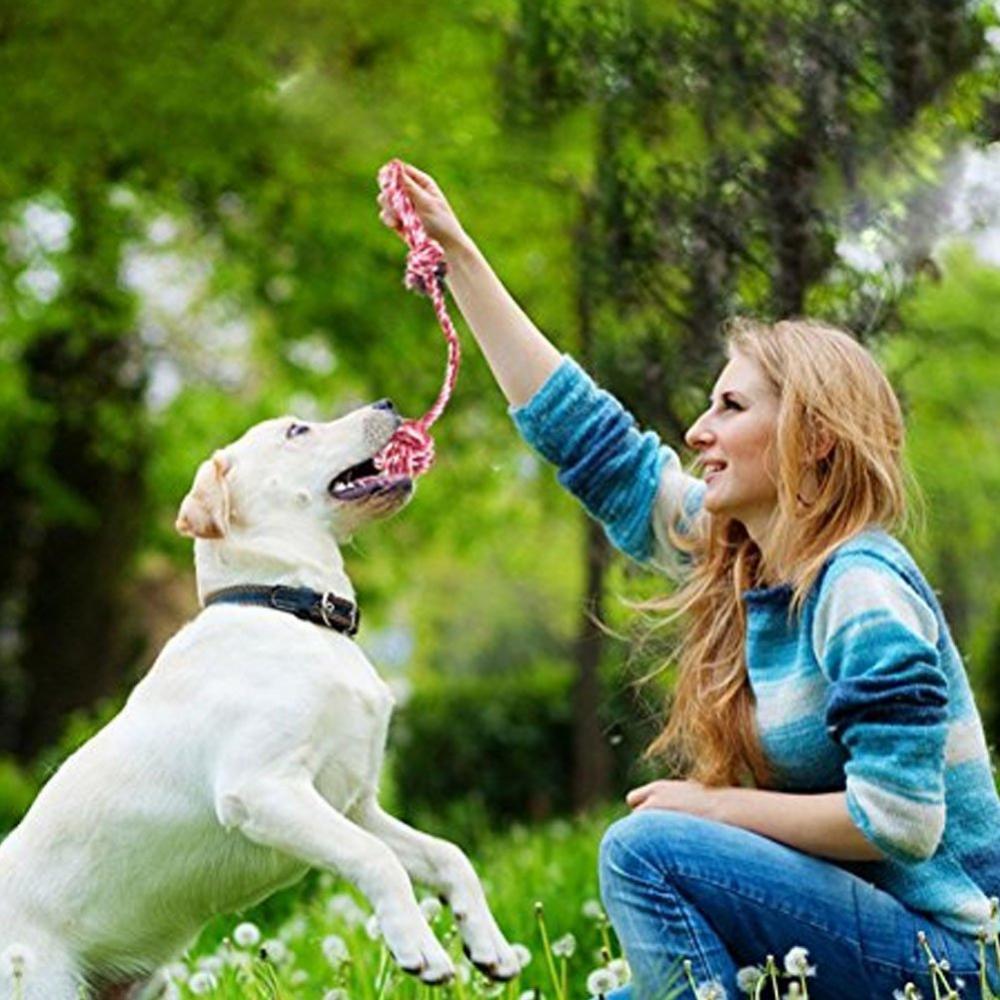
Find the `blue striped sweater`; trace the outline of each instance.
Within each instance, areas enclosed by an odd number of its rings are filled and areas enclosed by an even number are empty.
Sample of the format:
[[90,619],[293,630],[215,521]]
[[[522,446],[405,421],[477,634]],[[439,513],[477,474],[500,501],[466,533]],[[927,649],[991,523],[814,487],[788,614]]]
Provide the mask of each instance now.
[[[935,595],[903,545],[880,529],[872,528],[843,543],[831,554],[798,616],[788,616],[791,589],[786,585],[748,590],[743,594],[747,615],[746,660],[762,745],[774,771],[776,789],[801,793],[845,790],[850,816],[864,835],[883,852],[885,860],[843,865],[911,907],[959,933],[997,932],[989,899],[1000,894],[1000,808],[984,733],[963,665]],[[602,524],[614,545],[636,560],[667,571],[678,566],[666,534],[667,523],[691,531],[702,514],[703,482],[683,472],[678,456],[651,431],[639,432],[633,419],[610,394],[598,388],[571,357],[567,357],[527,404],[509,411],[525,440],[558,467],[558,478]]]

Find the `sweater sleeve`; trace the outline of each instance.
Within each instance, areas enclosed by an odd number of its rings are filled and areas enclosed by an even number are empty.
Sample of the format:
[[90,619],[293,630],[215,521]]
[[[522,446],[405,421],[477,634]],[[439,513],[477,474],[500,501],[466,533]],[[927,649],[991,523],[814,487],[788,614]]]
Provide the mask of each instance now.
[[812,629],[813,652],[831,684],[826,709],[827,732],[847,751],[846,791],[849,814],[862,833],[886,855],[898,861],[916,863],[934,855],[945,825],[944,771],[947,730],[948,685],[937,650],[939,624],[933,610],[896,569],[878,556],[858,553],[832,564],[820,587]]
[[702,483],[681,471],[679,457],[651,431],[640,432],[633,418],[612,395],[599,388],[568,354],[526,405],[508,410],[522,436],[538,453],[558,467],[557,480],[582,502],[587,511],[602,523],[609,538],[618,549],[640,562],[668,562],[666,532],[655,522],[673,518],[681,532],[700,510]]

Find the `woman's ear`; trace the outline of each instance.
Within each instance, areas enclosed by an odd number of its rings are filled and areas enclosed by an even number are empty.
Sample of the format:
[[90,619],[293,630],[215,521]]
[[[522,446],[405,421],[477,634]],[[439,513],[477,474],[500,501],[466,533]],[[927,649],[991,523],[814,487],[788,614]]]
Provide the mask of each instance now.
[[230,522],[230,495],[226,480],[226,476],[230,469],[230,462],[223,452],[217,451],[210,459],[202,463],[195,476],[191,489],[182,502],[175,525],[177,532],[190,537],[208,539],[217,539],[225,536]]
[[836,437],[829,428],[820,422],[814,417],[809,417],[807,425],[807,459],[810,464],[818,463],[829,457],[836,443]]

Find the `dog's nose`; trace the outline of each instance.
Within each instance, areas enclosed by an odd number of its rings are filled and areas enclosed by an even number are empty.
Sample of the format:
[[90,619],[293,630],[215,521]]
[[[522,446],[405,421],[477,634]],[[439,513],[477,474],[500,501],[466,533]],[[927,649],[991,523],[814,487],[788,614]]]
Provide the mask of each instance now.
[[371,404],[373,409],[385,410],[394,413],[396,412],[394,405],[390,399],[386,398]]

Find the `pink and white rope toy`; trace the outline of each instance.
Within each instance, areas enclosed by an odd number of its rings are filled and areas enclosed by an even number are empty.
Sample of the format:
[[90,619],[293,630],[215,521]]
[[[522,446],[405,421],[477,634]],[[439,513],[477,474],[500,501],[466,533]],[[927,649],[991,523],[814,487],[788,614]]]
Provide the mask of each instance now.
[[460,348],[457,334],[447,311],[444,289],[445,262],[443,249],[437,241],[429,237],[404,188],[402,162],[393,158],[378,171],[378,182],[393,211],[400,220],[399,230],[409,247],[404,283],[407,288],[429,296],[448,344],[448,355],[444,383],[435,403],[422,418],[403,422],[387,446],[374,460],[379,469],[391,475],[419,476],[430,468],[435,458],[434,444],[428,429],[440,416],[451,395],[457,376],[460,358]]

